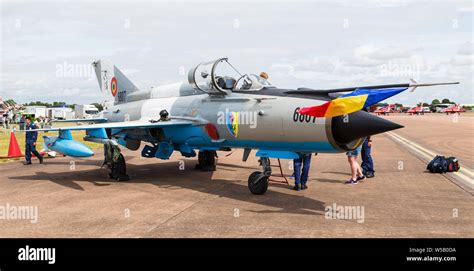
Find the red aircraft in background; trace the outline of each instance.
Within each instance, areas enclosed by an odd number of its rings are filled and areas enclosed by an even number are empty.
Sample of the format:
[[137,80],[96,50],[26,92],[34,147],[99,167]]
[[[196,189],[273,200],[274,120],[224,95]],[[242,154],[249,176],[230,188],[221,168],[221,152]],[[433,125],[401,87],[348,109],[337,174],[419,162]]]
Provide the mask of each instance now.
[[423,106],[417,106],[415,107],[414,107],[408,110],[407,113],[411,114],[409,115],[415,114],[419,115],[419,114],[423,115],[424,114],[424,110]]
[[389,113],[395,113],[395,104],[391,104],[385,107],[381,108],[375,110],[374,113],[378,115],[389,115]]
[[455,114],[456,113],[460,114],[460,112],[465,112],[465,110],[459,105],[461,104],[454,104],[454,105],[443,110],[442,112],[447,114],[447,115],[451,114]]

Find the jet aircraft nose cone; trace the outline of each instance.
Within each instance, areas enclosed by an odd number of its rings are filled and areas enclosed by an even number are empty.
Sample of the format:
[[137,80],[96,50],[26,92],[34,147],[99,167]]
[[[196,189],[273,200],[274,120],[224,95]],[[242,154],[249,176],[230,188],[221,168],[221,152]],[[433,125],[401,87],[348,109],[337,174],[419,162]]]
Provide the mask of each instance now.
[[345,144],[360,138],[385,132],[401,128],[403,128],[403,126],[385,119],[376,116],[364,111],[357,111],[346,116],[332,117],[332,131],[333,137],[338,143]]

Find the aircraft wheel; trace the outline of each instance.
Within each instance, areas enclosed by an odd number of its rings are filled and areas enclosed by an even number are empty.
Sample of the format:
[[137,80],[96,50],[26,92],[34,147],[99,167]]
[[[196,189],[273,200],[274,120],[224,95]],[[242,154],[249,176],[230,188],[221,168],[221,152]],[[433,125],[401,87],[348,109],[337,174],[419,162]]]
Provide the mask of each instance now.
[[262,195],[267,191],[268,187],[268,177],[266,176],[261,172],[256,171],[251,174],[248,179],[248,187],[251,193],[257,195]]
[[195,169],[198,169],[202,171],[215,171],[216,169],[217,159],[216,161],[217,154],[216,156],[216,151],[200,151],[198,157],[198,163],[195,167]]

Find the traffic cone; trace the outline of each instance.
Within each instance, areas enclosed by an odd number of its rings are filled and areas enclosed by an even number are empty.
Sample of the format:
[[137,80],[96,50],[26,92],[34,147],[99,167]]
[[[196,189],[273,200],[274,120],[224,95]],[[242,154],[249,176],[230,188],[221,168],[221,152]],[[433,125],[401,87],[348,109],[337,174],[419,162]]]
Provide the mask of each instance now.
[[20,150],[20,148],[16,139],[16,137],[13,131],[12,130],[10,137],[10,141],[9,145],[8,156],[0,158],[10,158],[21,157],[23,156]]

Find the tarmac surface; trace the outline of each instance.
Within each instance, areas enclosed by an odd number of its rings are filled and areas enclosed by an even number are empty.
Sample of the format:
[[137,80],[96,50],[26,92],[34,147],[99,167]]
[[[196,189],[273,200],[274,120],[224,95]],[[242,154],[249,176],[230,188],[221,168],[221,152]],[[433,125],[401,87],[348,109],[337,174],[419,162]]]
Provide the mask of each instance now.
[[[384,134],[373,138],[373,154],[376,170],[376,177],[353,186],[343,184],[351,175],[345,154],[320,154],[313,158],[308,189],[304,191],[293,191],[285,184],[271,182],[268,192],[262,196],[251,195],[247,187],[248,174],[260,169],[253,151],[247,162],[242,162],[242,151],[219,152],[218,170],[214,172],[201,172],[193,169],[197,159],[184,159],[175,154],[169,161],[141,158],[139,152],[124,151],[132,180],[124,182],[109,181],[106,169],[99,169],[103,158],[100,151],[92,158],[80,159],[64,157],[45,160],[45,165],[39,165],[36,160],[33,165],[23,166],[19,161],[0,163],[0,206],[38,206],[38,222],[32,224],[30,220],[0,219],[0,237],[470,237],[474,237],[474,200],[472,191],[462,188],[444,175],[427,173],[426,163],[401,143]],[[462,115],[458,123],[449,122],[449,116],[439,115],[428,116],[386,116],[391,120],[407,126],[394,132],[430,150],[459,157],[462,164],[474,168],[472,153],[474,126],[474,117]],[[347,212],[341,210],[335,220],[328,217],[327,207],[350,207],[359,210],[358,217],[344,216]],[[286,160],[281,160],[285,174],[291,174],[290,163]]]
[[474,115],[440,114],[426,114],[422,116],[402,114],[388,116],[385,118],[405,126],[405,127],[394,132],[398,134],[412,140],[437,153],[447,156],[455,156],[466,166],[470,168],[474,168],[474,157],[473,153],[474,147]]

